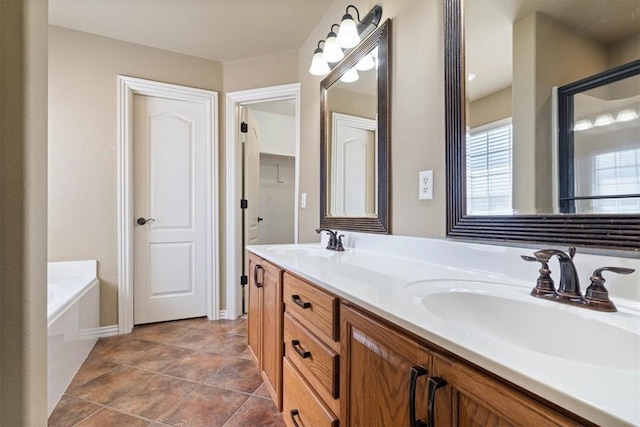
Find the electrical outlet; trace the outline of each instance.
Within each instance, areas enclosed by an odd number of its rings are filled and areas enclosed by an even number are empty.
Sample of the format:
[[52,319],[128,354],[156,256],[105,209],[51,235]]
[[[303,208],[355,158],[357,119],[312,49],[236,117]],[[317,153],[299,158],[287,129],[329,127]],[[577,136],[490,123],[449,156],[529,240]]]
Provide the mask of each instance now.
[[423,171],[419,173],[419,199],[422,200],[429,199],[433,199],[433,170],[429,170],[427,171]]

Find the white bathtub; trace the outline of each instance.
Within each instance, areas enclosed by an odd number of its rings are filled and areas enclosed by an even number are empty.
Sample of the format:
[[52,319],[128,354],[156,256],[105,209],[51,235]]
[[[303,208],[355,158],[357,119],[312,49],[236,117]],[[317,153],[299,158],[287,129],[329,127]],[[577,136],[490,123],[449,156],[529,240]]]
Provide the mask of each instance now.
[[48,414],[50,415],[66,389],[98,339],[99,329],[99,281],[97,277],[97,261],[75,261],[73,262],[57,262],[48,264],[48,372]]

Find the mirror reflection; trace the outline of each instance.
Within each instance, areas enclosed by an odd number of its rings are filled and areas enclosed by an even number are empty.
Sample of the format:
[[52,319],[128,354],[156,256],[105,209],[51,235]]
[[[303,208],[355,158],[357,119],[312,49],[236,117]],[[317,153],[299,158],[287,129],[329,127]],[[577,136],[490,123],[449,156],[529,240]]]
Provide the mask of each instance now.
[[[553,96],[554,87],[563,86],[640,59],[640,5],[637,0],[602,1],[598,0],[534,0],[520,1],[490,0],[465,0],[465,45],[467,78],[466,121],[467,125],[466,170],[467,215],[482,215],[576,213],[640,213],[639,200],[612,199],[580,201],[573,210],[560,209],[557,134],[557,113]],[[636,77],[618,85],[583,93],[576,97],[574,114],[575,166],[571,185],[577,197],[607,194],[640,193],[640,123],[638,102],[640,83]],[[593,168],[596,161],[610,166]],[[611,126],[599,125],[609,119],[611,115]],[[586,120],[590,120],[592,127],[585,130]],[[598,116],[605,117],[595,126]]]
[[352,68],[327,89],[326,95],[327,133],[331,141],[327,146],[327,157],[329,161],[327,167],[327,217],[377,217],[377,148],[378,144],[377,131],[377,47],[370,51]]

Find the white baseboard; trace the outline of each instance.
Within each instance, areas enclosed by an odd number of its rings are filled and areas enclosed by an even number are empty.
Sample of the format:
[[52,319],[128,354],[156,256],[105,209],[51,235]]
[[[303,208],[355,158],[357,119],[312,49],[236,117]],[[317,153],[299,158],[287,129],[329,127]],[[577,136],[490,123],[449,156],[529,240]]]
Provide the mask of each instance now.
[[114,336],[119,334],[119,330],[118,325],[111,325],[109,326],[104,326],[99,328],[99,338]]
[[226,310],[220,310],[219,313],[219,319],[228,319],[228,311]]

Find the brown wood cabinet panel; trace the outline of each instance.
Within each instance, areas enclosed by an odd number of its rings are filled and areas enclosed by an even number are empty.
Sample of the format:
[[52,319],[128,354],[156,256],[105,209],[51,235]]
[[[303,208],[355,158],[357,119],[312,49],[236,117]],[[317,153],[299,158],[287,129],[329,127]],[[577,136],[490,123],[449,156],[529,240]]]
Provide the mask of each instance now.
[[282,363],[283,353],[282,344],[283,340],[282,299],[282,272],[278,267],[263,261],[262,266],[264,270],[262,290],[263,294],[262,317],[262,357],[261,367],[263,379],[278,409],[282,410]]
[[365,314],[342,305],[341,310],[341,372],[341,421],[343,426],[410,426],[410,404],[413,398],[410,394],[411,374],[412,368],[422,370],[422,375],[417,378],[415,395],[416,419],[424,419],[426,415],[426,382],[431,369],[432,355],[415,341]]
[[334,413],[339,413],[339,360],[339,355],[316,337],[286,312],[284,318],[284,333],[285,355]]
[[262,348],[262,322],[261,318],[262,314],[262,293],[263,271],[261,268],[262,259],[250,253],[249,258],[249,272],[248,295],[248,345],[251,356],[259,370],[262,370],[261,362]]
[[285,310],[290,313],[319,337],[327,342],[339,340],[339,299],[320,289],[292,275],[285,273],[284,278],[284,296]]
[[283,364],[283,382],[284,386],[283,405],[283,418],[287,426],[292,427],[338,427],[338,419],[322,402],[315,394],[310,387],[289,361],[286,357]]
[[435,425],[439,427],[459,426],[472,427],[481,427],[534,426],[538,427],[553,426],[573,426],[584,425],[573,420],[515,389],[461,363],[453,361],[443,356],[437,355],[434,360],[434,375],[445,380],[448,384],[435,392]]

